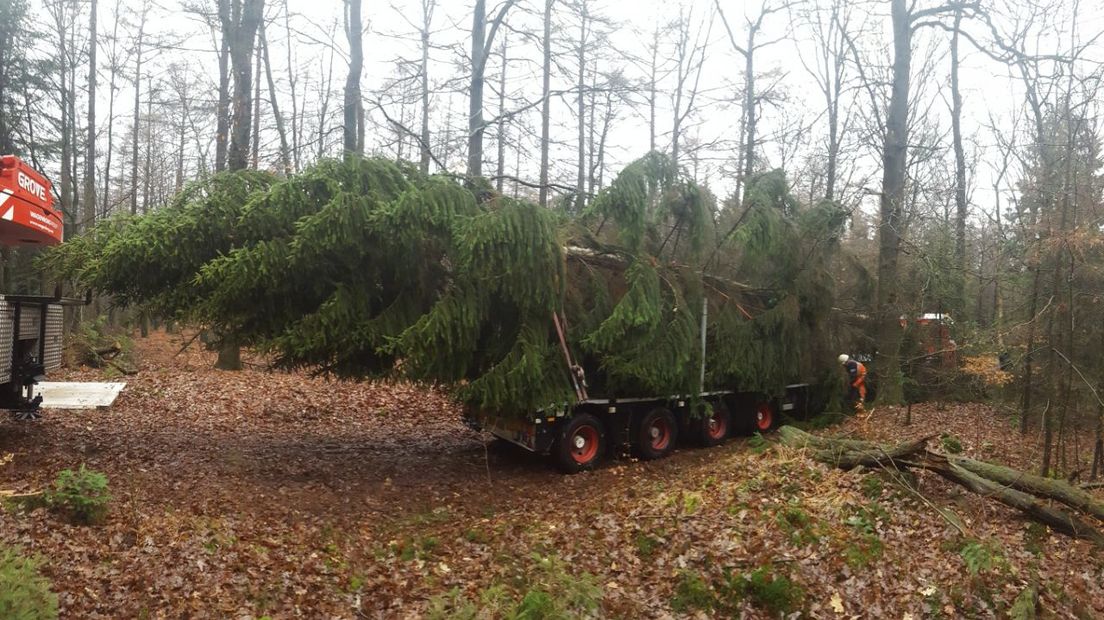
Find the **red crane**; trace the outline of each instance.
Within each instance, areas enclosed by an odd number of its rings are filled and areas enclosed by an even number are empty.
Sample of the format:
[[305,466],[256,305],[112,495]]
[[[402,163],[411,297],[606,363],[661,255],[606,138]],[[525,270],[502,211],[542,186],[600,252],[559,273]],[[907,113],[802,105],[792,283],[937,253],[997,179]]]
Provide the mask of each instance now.
[[[34,395],[34,386],[45,377],[46,372],[60,367],[62,358],[64,306],[85,303],[81,300],[62,299],[59,288],[54,296],[40,296],[0,294],[0,409],[7,409],[20,419],[37,419],[42,395]],[[0,246],[56,245],[62,242],[64,230],[61,212],[55,209],[51,183],[41,174],[15,156],[0,156]]]
[[53,245],[63,242],[63,222],[60,212],[53,208],[52,184],[46,178],[15,156],[7,155],[0,157],[0,245],[7,246],[34,245]]

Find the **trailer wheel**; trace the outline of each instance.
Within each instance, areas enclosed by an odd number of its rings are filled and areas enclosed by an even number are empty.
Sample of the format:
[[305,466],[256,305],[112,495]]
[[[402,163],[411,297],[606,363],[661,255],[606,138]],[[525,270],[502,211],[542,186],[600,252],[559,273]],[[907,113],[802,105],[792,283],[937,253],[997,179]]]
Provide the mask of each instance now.
[[759,402],[755,408],[755,427],[758,432],[765,432],[773,428],[775,423],[774,407],[768,402]]
[[678,431],[677,423],[673,414],[665,408],[656,408],[644,415],[637,426],[634,443],[639,457],[645,460],[653,460],[667,456],[674,448],[676,444]]
[[726,406],[720,402],[715,402],[710,416],[701,418],[698,424],[699,436],[702,445],[709,447],[717,446],[725,442],[731,430],[731,416]]
[[558,467],[566,473],[574,473],[593,468],[601,458],[605,450],[605,435],[600,421],[591,414],[578,414],[567,423],[555,446],[554,453]]

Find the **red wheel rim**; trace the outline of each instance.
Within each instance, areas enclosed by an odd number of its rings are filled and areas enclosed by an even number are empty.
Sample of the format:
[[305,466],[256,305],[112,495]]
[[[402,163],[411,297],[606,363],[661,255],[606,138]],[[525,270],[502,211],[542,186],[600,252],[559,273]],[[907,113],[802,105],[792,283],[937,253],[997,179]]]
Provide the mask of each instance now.
[[579,464],[586,464],[592,461],[596,457],[599,447],[599,433],[597,429],[592,426],[584,425],[576,429],[570,439],[571,443],[571,455],[574,461]]
[[727,418],[719,411],[714,411],[712,415],[706,422],[706,431],[709,437],[714,440],[723,438],[727,430]]
[[658,451],[666,449],[670,442],[671,436],[671,428],[667,419],[660,417],[656,417],[652,422],[647,430],[649,434],[651,448]]
[[757,428],[763,431],[768,430],[771,428],[773,421],[773,411],[769,404],[765,403],[760,403],[756,409],[756,420]]

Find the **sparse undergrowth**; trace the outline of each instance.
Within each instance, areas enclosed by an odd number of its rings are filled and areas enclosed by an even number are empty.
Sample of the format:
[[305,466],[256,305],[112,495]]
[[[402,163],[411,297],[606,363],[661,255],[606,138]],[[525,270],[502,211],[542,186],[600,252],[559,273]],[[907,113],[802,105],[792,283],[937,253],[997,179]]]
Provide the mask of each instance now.
[[774,616],[800,611],[805,598],[805,589],[771,566],[765,565],[745,573],[726,568],[719,579],[712,584],[703,576],[689,570],[683,570],[679,574],[670,606],[674,611],[685,614],[701,611],[713,611],[724,617],[740,615],[741,605],[745,602]]
[[23,556],[17,549],[0,545],[0,618],[15,620],[50,620],[58,617],[58,605],[57,596],[52,592],[50,582],[39,572],[39,563],[37,559]]
[[602,589],[592,575],[585,573],[577,575],[570,573],[563,562],[554,556],[543,556],[536,554],[531,557],[532,563],[527,572],[528,577],[514,587],[501,583],[491,585],[473,597],[465,595],[458,587],[430,599],[427,617],[432,620],[474,620],[478,618],[501,618],[505,620],[545,620],[596,617],[602,597]]
[[89,525],[101,524],[107,517],[110,499],[107,476],[102,473],[87,468],[82,464],[78,470],[63,470],[58,475],[53,488],[45,494],[46,503],[53,509],[80,524]]
[[108,379],[135,372],[136,360],[134,341],[125,329],[110,325],[106,316],[102,315],[94,319],[83,322],[67,337],[66,358],[68,365],[72,367],[84,366],[103,369]]

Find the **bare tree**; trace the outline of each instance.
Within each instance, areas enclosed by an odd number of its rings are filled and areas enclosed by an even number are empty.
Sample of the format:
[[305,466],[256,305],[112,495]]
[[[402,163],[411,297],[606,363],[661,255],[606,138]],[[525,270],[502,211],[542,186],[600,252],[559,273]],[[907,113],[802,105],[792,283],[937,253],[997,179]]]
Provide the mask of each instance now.
[[[253,53],[255,66],[253,71],[254,75],[253,83],[254,87],[252,99],[253,105],[252,119],[256,129],[252,133],[251,158],[251,167],[258,170],[260,155],[260,144],[261,92],[261,84],[262,56],[259,44]],[[262,28],[259,24],[258,31]],[[263,17],[260,23],[263,24]]]
[[497,191],[501,194],[503,190],[503,184],[506,176],[505,171],[505,152],[507,140],[506,121],[506,111],[505,107],[507,82],[507,73],[509,65],[508,50],[508,35],[504,33],[499,51],[499,56],[501,60],[498,90],[498,117],[496,137],[497,157],[497,165],[495,181]]
[[485,128],[483,113],[483,98],[485,75],[488,60],[492,51],[495,37],[509,10],[516,4],[517,0],[507,0],[502,4],[493,20],[488,25],[485,0],[476,0],[473,12],[473,23],[471,35],[471,75],[469,97],[467,175],[473,177],[482,176],[483,154],[483,139]]
[[556,0],[545,0],[543,18],[542,59],[542,92],[540,153],[539,188],[539,204],[543,207],[547,206],[548,199],[550,128],[550,90],[552,55],[552,9]]
[[259,27],[259,37],[261,52],[263,57],[265,74],[269,93],[269,101],[275,122],[280,144],[280,158],[282,174],[291,175],[292,169],[291,155],[284,118],[280,111],[267,40],[265,33],[265,25],[263,20]]
[[421,49],[420,69],[419,73],[421,90],[421,113],[419,149],[419,166],[422,173],[428,174],[432,155],[430,148],[431,141],[430,124],[430,84],[429,79],[430,37],[434,12],[436,7],[436,0],[420,0],[422,17],[419,34]]
[[97,0],[91,0],[89,22],[88,95],[86,153],[84,176],[84,190],[83,203],[84,215],[81,229],[87,231],[96,223],[96,187],[95,172],[96,150],[96,88],[98,67],[96,54],[98,45],[97,28],[97,19],[98,7]]
[[732,48],[744,58],[744,97],[742,118],[743,152],[741,156],[744,167],[742,174],[746,199],[746,181],[753,173],[755,162],[755,146],[757,138],[758,107],[759,101],[756,89],[755,52],[780,41],[786,37],[780,37],[765,41],[758,40],[765,19],[775,13],[788,9],[794,3],[790,2],[775,4],[768,1],[762,7],[755,19],[746,18],[746,37],[743,46],[738,42],[734,32],[723,11],[720,0],[715,0],[716,9],[721,18]]
[[298,119],[299,112],[298,107],[297,85],[298,81],[296,65],[294,61],[291,22],[288,0],[284,0],[284,18],[285,32],[287,39],[287,72],[291,103],[290,149],[294,171],[298,171],[300,167],[301,125]]
[[247,168],[252,125],[252,62],[255,39],[263,10],[263,0],[219,0],[219,17],[225,44],[229,55],[234,88],[231,103],[231,120],[230,139],[227,151],[227,169],[238,170]]
[[79,54],[76,35],[79,6],[62,0],[56,0],[47,5],[58,36],[57,56],[58,62],[57,81],[61,165],[60,170],[59,195],[61,208],[68,225],[76,227],[79,201],[76,189],[77,128],[76,107],[76,68]]
[[154,130],[153,105],[155,95],[152,76],[147,76],[147,105],[145,119],[145,147],[144,151],[145,157],[143,172],[142,214],[149,213],[153,202],[151,189],[153,173]]
[[362,154],[364,150],[363,108],[361,95],[360,82],[363,69],[363,50],[362,46],[363,28],[361,16],[361,0],[345,0],[345,29],[350,48],[349,69],[344,92],[343,118],[344,120],[343,147],[346,152]]
[[962,134],[962,100],[959,76],[960,63],[959,46],[963,13],[961,7],[957,7],[954,12],[953,29],[950,48],[951,60],[950,78],[951,86],[951,112],[953,147],[955,158],[955,174],[954,193],[956,209],[955,228],[955,263],[957,270],[956,278],[964,284],[958,288],[959,295],[952,302],[952,315],[961,313],[965,306],[965,294],[964,287],[967,270],[967,247],[966,230],[968,213],[967,196],[966,160]]
[[[320,74],[325,76],[318,82],[318,97],[321,102],[318,118],[316,145],[316,157],[321,160],[325,155],[327,143],[328,120],[329,108],[332,90],[333,69],[335,52],[334,47],[330,45],[328,59],[320,68]],[[332,38],[336,29],[336,23],[331,26],[330,38]]]
[[877,342],[878,360],[879,398],[885,402],[895,403],[903,401],[903,384],[900,372],[900,348],[902,333],[899,322],[899,288],[898,269],[906,195],[906,173],[908,164],[910,95],[913,37],[916,28],[925,20],[938,17],[958,9],[959,3],[919,9],[905,0],[891,0],[891,17],[893,40],[893,54],[891,96],[885,119],[885,141],[882,154],[883,174],[880,202],[877,304],[879,321]]
[[827,127],[826,158],[823,197],[827,200],[836,200],[843,135],[847,133],[849,125],[849,115],[841,108],[844,90],[846,85],[848,48],[846,32],[850,22],[850,6],[843,0],[831,0],[826,8],[818,4],[808,8],[804,15],[817,46],[811,65],[798,46],[798,54],[806,70],[815,81],[824,99]]
[[672,106],[671,160],[677,165],[679,164],[683,126],[692,113],[696,111],[696,102],[698,97],[700,81],[713,24],[713,15],[693,26],[693,11],[683,12],[680,8],[680,14],[673,27],[675,35],[675,69],[676,81],[674,87]]
[[646,87],[648,107],[649,141],[649,152],[655,152],[657,147],[656,138],[657,134],[656,111],[658,92],[659,69],[660,31],[658,24],[653,31],[648,50],[650,58],[649,71],[649,77]]
[[137,33],[134,39],[133,55],[135,59],[134,75],[132,79],[134,86],[133,114],[132,119],[131,166],[130,211],[132,215],[137,215],[139,194],[138,189],[139,176],[138,172],[139,164],[139,129],[141,108],[142,70],[145,50],[147,20],[151,6],[149,2],[143,2],[138,17]]
[[121,52],[119,48],[119,23],[122,18],[122,0],[116,0],[112,18],[113,25],[111,37],[111,46],[108,52],[109,75],[108,86],[108,103],[106,159],[103,169],[103,191],[101,201],[102,209],[101,213],[105,216],[109,213],[111,206],[109,193],[110,189],[112,169],[112,159],[114,148],[115,101],[118,88],[117,79],[125,61],[121,56]]
[[[231,99],[230,86],[231,76],[229,38],[224,32],[218,45],[218,65],[219,71],[218,100],[216,110],[216,156],[215,171],[219,172],[226,169],[230,132],[231,116],[230,111]],[[212,30],[221,22],[222,6],[223,0],[218,0],[217,19],[211,21]]]
[[588,62],[588,56],[596,53],[588,47],[593,34],[593,20],[587,0],[579,0],[577,8],[579,23],[578,40],[576,49],[577,61],[577,89],[576,98],[577,132],[577,169],[575,202],[574,209],[581,213],[586,204],[587,158],[587,112],[586,73]]

